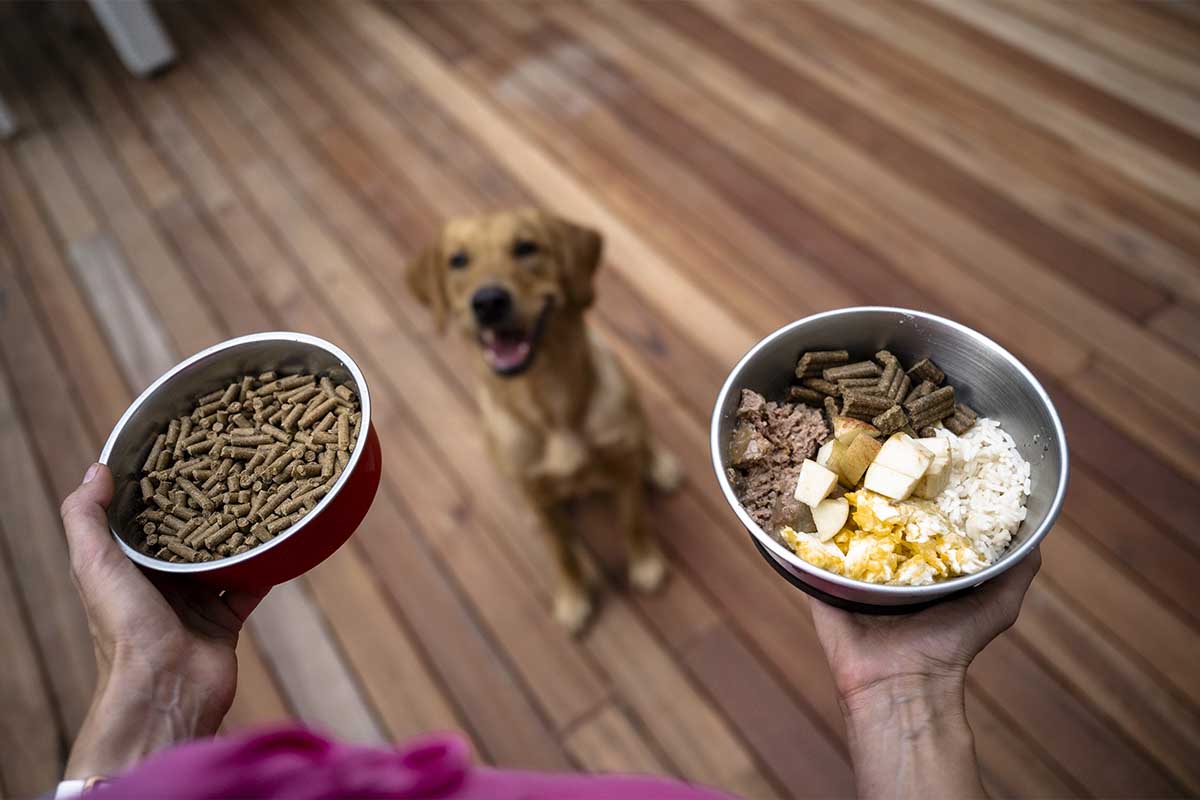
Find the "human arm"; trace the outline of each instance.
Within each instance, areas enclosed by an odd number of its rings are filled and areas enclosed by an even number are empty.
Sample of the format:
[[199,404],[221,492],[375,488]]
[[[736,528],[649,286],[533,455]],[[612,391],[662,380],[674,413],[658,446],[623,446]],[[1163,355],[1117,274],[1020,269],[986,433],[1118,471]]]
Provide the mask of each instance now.
[[126,558],[110,534],[104,512],[114,493],[113,479],[107,467],[93,464],[80,487],[64,500],[61,511],[70,551],[72,573],[88,619],[98,667],[98,680],[90,708],[70,753],[65,776],[68,780],[115,774],[132,766],[145,756],[179,742],[213,735],[231,704],[237,683],[236,646],[240,629],[263,595],[232,591],[223,593],[168,578],[151,580]]
[[846,726],[860,798],[906,797],[947,798],[986,797],[979,775],[972,734],[966,719],[964,695],[966,667],[989,642],[1016,622],[1023,597],[1041,564],[1040,553],[1036,550],[1010,570],[967,595],[906,616],[873,616],[850,613],[813,600],[811,607],[817,631],[833,673]]

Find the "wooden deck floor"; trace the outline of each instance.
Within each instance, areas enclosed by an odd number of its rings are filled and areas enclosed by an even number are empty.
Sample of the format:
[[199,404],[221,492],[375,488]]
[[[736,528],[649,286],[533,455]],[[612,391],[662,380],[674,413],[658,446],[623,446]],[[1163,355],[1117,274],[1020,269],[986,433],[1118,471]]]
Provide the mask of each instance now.
[[[1074,471],[1065,516],[1044,546],[1045,564],[1017,628],[990,647],[971,672],[968,704],[988,785],[1003,795],[1196,796],[1200,780],[1200,5],[928,0],[911,3],[428,3],[161,4],[183,61],[156,81],[129,79],[95,30],[6,17],[0,28],[0,91],[25,122],[25,134],[0,148],[0,789],[12,797],[47,790],[86,708],[95,669],[55,513],[129,399],[175,360],[230,335],[286,327],[328,337],[355,354],[373,380],[388,473],[371,515],[352,543],[307,577],[274,591],[243,641],[241,685],[228,729],[294,715],[358,741],[395,740],[432,727],[466,730],[484,761],[527,768],[666,771],[756,797],[844,796],[852,786],[838,710],[803,599],[762,565],[717,494],[706,458],[707,413],[725,369],[762,333],[811,311],[864,302],[907,305],[950,315],[998,339],[1030,364],[1053,392],[1070,434]],[[478,437],[462,346],[439,339],[400,281],[401,266],[448,216],[531,202],[596,225],[608,238],[594,323],[634,371],[662,436],[685,458],[690,484],[653,509],[676,565],[668,591],[650,600],[610,589],[598,626],[579,644],[559,633],[546,613],[551,574],[528,515],[487,462]],[[602,509],[585,515],[595,549],[612,566]]]

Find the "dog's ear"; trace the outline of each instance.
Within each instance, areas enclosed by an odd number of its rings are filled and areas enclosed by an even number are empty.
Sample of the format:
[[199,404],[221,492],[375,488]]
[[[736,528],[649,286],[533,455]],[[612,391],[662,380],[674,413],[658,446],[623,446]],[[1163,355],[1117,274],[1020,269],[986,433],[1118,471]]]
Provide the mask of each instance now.
[[580,309],[590,306],[594,299],[593,278],[600,261],[602,249],[602,238],[598,232],[557,217],[550,217],[549,226],[564,273],[563,278],[564,286],[568,299]]
[[406,281],[411,292],[423,304],[430,308],[433,315],[436,328],[439,333],[444,332],[448,313],[448,303],[444,281],[444,271],[440,247],[432,244],[416,257],[406,268]]

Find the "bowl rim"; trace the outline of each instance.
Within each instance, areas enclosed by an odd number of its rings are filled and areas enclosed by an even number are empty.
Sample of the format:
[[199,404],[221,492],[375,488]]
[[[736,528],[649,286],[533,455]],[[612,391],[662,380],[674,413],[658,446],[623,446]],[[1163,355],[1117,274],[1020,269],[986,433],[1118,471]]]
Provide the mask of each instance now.
[[129,420],[156,392],[194,364],[213,355],[250,343],[272,341],[301,343],[321,349],[339,359],[353,377],[359,394],[361,419],[360,434],[346,466],[332,488],[304,517],[268,542],[239,555],[224,557],[207,562],[173,563],[146,556],[127,544],[110,523],[110,531],[127,557],[142,566],[162,572],[181,574],[203,573],[227,568],[247,561],[277,546],[297,533],[318,516],[346,484],[366,447],[371,419],[371,408],[369,387],[359,366],[345,351],[327,340],[308,334],[292,331],[270,331],[246,335],[225,340],[200,351],[178,363],[151,383],[127,408],[111,431],[98,462],[107,465],[113,448]]
[[[1062,508],[1069,478],[1069,452],[1064,428],[1054,403],[1040,382],[1022,362],[995,341],[974,329],[950,319],[927,312],[892,306],[853,306],[817,313],[783,325],[762,338],[747,351],[730,371],[717,396],[710,422],[710,453],[714,470],[725,499],[751,536],[763,544],[770,553],[790,566],[827,583],[859,592],[873,592],[893,600],[926,599],[979,585],[1003,573],[1037,547],[1053,526]],[[797,329],[823,319],[847,315],[879,312],[921,319],[951,328],[976,340],[995,355],[1008,361],[1032,388],[1049,413],[1060,458],[1057,490],[1044,517],[1036,530],[1017,547],[1006,551],[997,562],[979,572],[921,586],[879,584],[846,577],[812,565],[778,542],[761,528],[743,508],[726,476],[722,462],[723,442],[719,441],[719,429],[722,410],[730,393],[741,386],[736,385],[744,369],[761,352],[777,340]]]

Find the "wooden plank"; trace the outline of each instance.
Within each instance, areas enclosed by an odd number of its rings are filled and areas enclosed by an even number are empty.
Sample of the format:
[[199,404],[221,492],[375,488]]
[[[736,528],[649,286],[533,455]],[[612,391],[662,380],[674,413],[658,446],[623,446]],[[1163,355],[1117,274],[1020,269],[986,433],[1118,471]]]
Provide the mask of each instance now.
[[248,620],[248,625],[261,645],[263,658],[286,687],[297,715],[306,722],[342,739],[360,743],[379,743],[387,740],[386,736],[348,665],[343,661],[325,621],[311,599],[298,596],[306,591],[301,583],[294,581],[274,587]]
[[264,662],[260,646],[250,631],[244,630],[237,645],[238,673],[238,682],[233,704],[222,722],[221,731],[225,733],[238,733],[290,720],[292,715],[274,678]]
[[764,672],[758,660],[725,625],[717,625],[688,644],[685,661],[710,690],[724,713],[734,720],[749,738],[757,754],[769,765],[794,797],[849,797],[855,792],[854,777],[846,754],[835,748],[813,728],[804,711],[777,682],[774,677]]
[[[1200,704],[1200,684],[1195,679],[1195,665],[1200,657],[1200,639],[1191,627],[1139,587],[1122,578],[1120,569],[1086,544],[1073,529],[1075,524],[1065,520],[1058,523],[1053,535],[1047,537],[1041,548],[1048,567],[1049,578],[1065,595],[1099,619],[1134,651],[1153,655],[1153,667],[1175,691],[1195,704]],[[1093,630],[1090,635],[1100,642],[1105,636],[1104,630]],[[1103,593],[1086,587],[1104,586]]]
[[1200,714],[1194,706],[1183,702],[1164,685],[1144,656],[1125,650],[1110,639],[1091,635],[1091,631],[1102,626],[1102,622],[1064,600],[1061,594],[1047,590],[1049,578],[1034,585],[1025,599],[1018,636],[1042,659],[1053,664],[1076,694],[1086,698],[1102,713],[1115,720],[1173,776],[1191,795],[1200,792]]
[[1072,383],[1072,392],[1087,399],[1109,423],[1151,450],[1181,476],[1200,484],[1200,418],[1169,402],[1164,402],[1143,384],[1124,375],[1122,371],[1101,361],[1080,373]]
[[[556,19],[637,75],[641,86],[671,110],[707,130],[722,143],[780,183],[792,195],[822,209],[822,213],[859,241],[887,241],[890,264],[900,275],[980,329],[1030,358],[1042,369],[1055,374],[1069,374],[1081,366],[1084,350],[1060,331],[996,291],[949,257],[940,243],[936,245],[897,222],[895,207],[885,212],[862,199],[879,193],[887,177],[872,173],[870,191],[854,191],[848,188],[849,162],[842,164],[836,175],[828,173],[828,159],[788,151],[745,121],[771,104],[770,97],[748,81],[732,82],[733,73],[683,43],[681,39],[659,26],[655,28],[656,59],[670,54],[675,70],[661,65],[632,47],[616,30],[631,30],[630,24],[653,26],[655,21],[641,16],[630,22],[619,16],[610,25],[598,26],[595,19],[570,6],[555,6],[550,10]],[[683,84],[677,77],[682,64],[694,60],[705,67],[696,76],[712,85],[727,101],[743,103],[740,114],[725,112],[703,94]],[[866,158],[855,156],[812,125],[797,133],[797,139],[808,142],[824,141],[859,168],[877,173]],[[614,9],[611,5],[591,9],[604,16]],[[790,113],[776,103],[775,112]],[[747,92],[756,102],[744,102]],[[793,125],[803,119],[793,113]],[[777,128],[777,120],[762,124]],[[1055,347],[1044,347],[1046,341],[1055,341]]]
[[1113,559],[1134,571],[1160,596],[1166,596],[1176,612],[1190,618],[1194,626],[1200,621],[1200,610],[1195,603],[1195,576],[1200,573],[1200,553],[1186,541],[1174,535],[1162,520],[1171,516],[1170,508],[1156,512],[1127,496],[1100,477],[1093,469],[1077,462],[1072,467],[1064,513],[1081,530],[1111,553]]
[[1024,51],[1003,44],[970,27],[914,6],[897,6],[882,14],[870,4],[839,5],[822,9],[899,48],[938,71],[945,78],[962,81],[989,98],[1025,124],[1071,142],[1082,151],[1135,182],[1195,211],[1200,205],[1200,160],[1186,144],[1188,137],[1149,118],[1150,130],[1132,123],[1142,116],[1099,92],[1025,55]]
[[[1073,142],[1049,136],[1012,118],[1008,111],[978,94],[970,85],[951,80],[884,41],[833,19],[818,6],[798,6],[788,9],[769,8],[759,27],[783,41],[804,42],[788,49],[788,63],[888,127],[903,132],[913,142],[947,160],[978,184],[961,189],[942,188],[942,193],[970,200],[973,213],[999,235],[1012,239],[1032,257],[1063,274],[1110,305],[1139,319],[1163,303],[1163,289],[1193,298],[1200,294],[1200,280],[1193,267],[1200,248],[1192,219],[1138,187],[1109,172],[1107,165],[1080,154]],[[907,174],[919,176],[929,168],[900,158]],[[950,182],[964,182],[960,174]]]
[[[1179,25],[1172,19],[1164,19],[1149,8],[1149,4],[1132,4],[1112,2],[1095,4],[1088,15],[1109,28],[1136,35],[1136,40],[1150,44],[1184,59],[1193,58],[1196,51],[1200,46],[1200,33],[1183,25]],[[1165,3],[1156,5],[1170,5]]]
[[1182,788],[1132,742],[1118,733],[1086,703],[1070,693],[1048,673],[1034,666],[1033,657],[1017,646],[1012,635],[1005,635],[995,640],[976,660],[968,676],[968,682],[1003,707],[1022,707],[1020,723],[1030,736],[1053,754],[1054,759],[1068,770],[1087,792],[1099,796],[1149,797],[1182,795]]
[[89,293],[97,307],[104,309],[100,316],[118,361],[124,365],[138,387],[147,386],[176,362],[163,324],[141,298],[140,288],[132,278],[128,262],[108,233],[100,233],[70,244],[69,257],[73,268],[85,291]]
[[645,736],[624,708],[608,702],[594,714],[573,728],[565,739],[565,747],[579,765],[591,773],[606,773],[665,775],[673,772],[665,758],[658,753],[652,741]]
[[[383,594],[378,581],[357,549],[344,548],[306,576],[314,597],[327,616],[330,627],[363,685],[363,690],[393,741],[400,741],[431,730],[458,730],[465,726],[417,643],[400,623]],[[369,515],[363,525],[377,525]]]
[[55,241],[49,227],[34,203],[35,195],[24,188],[13,153],[9,148],[0,148],[0,206],[8,220],[7,231],[0,234],[8,237],[17,268],[15,279],[24,281],[61,359],[78,392],[90,398],[83,408],[92,435],[98,440],[124,411],[129,392],[119,367],[111,356],[108,344]]
[[1200,509],[1192,500],[1195,495],[1195,485],[1153,456],[1139,440],[1107,424],[1085,406],[1080,399],[1053,381],[1043,380],[1044,384],[1051,396],[1065,428],[1072,450],[1072,457],[1083,461],[1110,481],[1113,487],[1146,507],[1161,510],[1160,518],[1166,528],[1174,532],[1194,547],[1200,543]]
[[[655,740],[686,779],[719,787],[747,798],[778,797],[781,793],[778,786],[773,786],[767,772],[740,743],[731,736],[728,725],[683,675],[680,665],[642,631],[624,619],[630,612],[625,604],[609,603],[599,616],[584,644],[589,651],[602,655],[615,685],[652,732]],[[630,658],[629,653],[637,653],[637,658]]]
[[[20,568],[15,571],[18,586],[27,606],[38,610],[29,618],[38,647],[40,664],[44,664],[53,695],[58,727],[66,740],[72,738],[82,722],[89,705],[96,675],[89,628],[70,575],[66,543],[43,467],[30,439],[28,408],[23,415],[20,407],[35,400],[25,394],[24,384],[17,395],[17,374],[24,378],[38,366],[11,360],[11,354],[5,351],[0,376],[0,446],[6,457],[0,460],[0,485],[3,489],[4,525],[9,560]],[[32,330],[9,330],[8,321],[16,316],[13,310],[26,302],[20,296],[9,298],[0,321],[4,328],[0,339],[32,335]]]
[[[1021,17],[1105,58],[1129,68],[1134,72],[1152,79],[1157,83],[1170,85],[1172,89],[1186,93],[1200,89],[1200,64],[1194,59],[1194,51],[1190,60],[1165,49],[1146,42],[1142,36],[1126,33],[1126,20],[1115,26],[1103,24],[1095,12],[1080,14],[1073,13],[1065,7],[1021,0],[1002,3],[1006,9],[1013,11]],[[1106,5],[1113,4],[1099,3],[1101,14]]]
[[[33,797],[50,790],[60,778],[64,760],[62,733],[47,680],[46,663],[40,660],[38,643],[32,625],[31,612],[40,613],[40,607],[31,607],[22,597],[20,587],[14,575],[19,565],[11,559],[6,543],[13,536],[0,526],[0,640],[6,644],[5,668],[0,671],[0,703],[5,711],[0,717],[0,794],[13,797]],[[16,409],[0,410],[0,416],[9,417]]]
[[1025,733],[1023,725],[1005,713],[1004,709],[968,684],[966,694],[966,706],[968,721],[972,731],[979,760],[981,776],[985,788],[991,797],[1037,797],[1056,798],[1081,796],[1087,793],[1052,756],[1052,750],[1042,748]]
[[[172,342],[178,352],[193,353],[219,340],[219,326],[206,306],[193,302],[195,287],[185,276],[180,264],[138,205],[99,139],[57,81],[46,81],[39,92],[25,98],[36,110],[41,124],[53,131],[62,142],[65,159],[83,180],[95,208],[99,209],[133,268],[152,306],[161,317],[181,320],[180,332],[183,338]],[[45,64],[27,39],[10,35],[8,52],[25,64]],[[64,224],[64,239],[68,246],[83,237]],[[40,191],[42,173],[40,164],[36,171]],[[188,286],[191,291],[179,292],[179,286]]]
[[1162,310],[1148,321],[1148,326],[1172,344],[1190,353],[1194,356],[1200,357],[1200,313],[1183,304],[1175,304]]
[[[372,558],[392,579],[385,584],[401,608],[422,609],[411,620],[423,643],[430,647],[444,679],[453,687],[475,729],[482,732],[490,756],[504,763],[549,769],[560,768],[565,764],[560,752],[546,734],[544,725],[516,690],[507,669],[492,668],[481,673],[470,665],[495,662],[496,658],[442,578],[427,556],[419,556],[412,541],[395,540],[399,532],[407,534],[413,522],[399,517],[389,497],[382,493],[373,505],[372,518],[390,520],[380,526],[394,532],[389,536],[380,535],[367,548]],[[340,336],[329,316],[329,306],[316,301],[295,278],[281,243],[266,234],[257,207],[244,203],[220,167],[201,144],[187,135],[163,140],[177,169],[193,181],[209,214],[233,246],[259,286],[274,289],[268,295],[285,315],[285,321],[336,340]],[[138,84],[134,96],[151,125],[186,133],[187,128],[165,97]],[[211,141],[225,152],[246,152],[230,128],[218,129],[229,134]],[[215,112],[208,120],[214,125],[224,120]],[[371,542],[369,530],[362,533]]]
[[1040,59],[1194,135],[1200,134],[1200,101],[1186,93],[1164,85],[1082,46],[1071,39],[1029,22],[996,5],[972,2],[968,3],[948,2],[944,0],[922,0],[927,4],[959,18],[1001,40],[1025,50]]
[[[892,213],[913,216],[913,224],[935,233],[941,243],[958,253],[963,263],[972,267],[998,291],[1013,293],[1019,285],[1019,301],[1059,324],[1110,357],[1128,361],[1138,375],[1161,386],[1162,392],[1184,404],[1193,391],[1200,391],[1200,366],[1169,349],[1126,317],[1101,304],[1059,276],[1048,271],[1003,240],[971,223],[956,209],[890,175],[864,155],[872,150],[866,134],[854,134],[857,122],[835,103],[820,101],[822,120],[839,113],[846,132],[841,135],[819,130],[790,107],[786,109],[788,124],[782,126],[777,118],[771,132],[792,142],[804,141],[804,151],[827,151],[836,161],[842,181],[851,180],[850,171],[856,163],[866,170],[861,189],[878,197],[884,195],[884,187],[893,184]],[[644,6],[636,13],[632,7],[604,6],[606,13],[647,37],[653,31],[656,52],[667,53],[678,40],[666,26],[656,25],[642,10],[664,18],[687,32],[688,40],[720,53],[726,60],[735,59],[738,70],[798,103],[818,101],[814,88],[784,64],[787,49],[774,40],[746,30],[738,37],[690,7],[673,4]],[[755,84],[749,92],[723,92],[724,99],[760,116],[763,112],[763,90]],[[853,157],[841,138],[853,135],[863,152]],[[705,69],[699,75],[715,75],[715,70]],[[888,144],[897,141],[891,136],[884,138]]]

